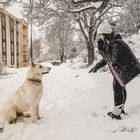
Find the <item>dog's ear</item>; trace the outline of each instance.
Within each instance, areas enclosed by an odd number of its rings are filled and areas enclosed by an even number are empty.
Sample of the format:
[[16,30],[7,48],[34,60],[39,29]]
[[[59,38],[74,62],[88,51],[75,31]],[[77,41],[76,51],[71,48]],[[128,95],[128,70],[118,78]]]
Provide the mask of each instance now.
[[35,67],[34,59],[31,59],[30,62],[30,66]]

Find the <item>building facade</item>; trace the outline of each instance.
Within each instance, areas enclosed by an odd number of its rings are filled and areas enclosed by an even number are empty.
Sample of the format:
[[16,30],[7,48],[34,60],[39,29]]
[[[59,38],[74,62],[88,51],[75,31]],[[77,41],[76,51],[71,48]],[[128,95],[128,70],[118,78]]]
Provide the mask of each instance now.
[[5,65],[15,67],[23,67],[27,65],[28,63],[28,23],[23,20],[24,19],[19,19],[12,15],[8,12],[6,11],[4,11],[0,13],[0,62],[3,62]]

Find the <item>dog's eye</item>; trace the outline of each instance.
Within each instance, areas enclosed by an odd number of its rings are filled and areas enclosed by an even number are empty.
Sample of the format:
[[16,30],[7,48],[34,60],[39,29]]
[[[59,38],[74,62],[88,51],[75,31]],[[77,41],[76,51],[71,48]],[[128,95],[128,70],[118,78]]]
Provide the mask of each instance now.
[[39,66],[39,68],[42,68],[42,66]]

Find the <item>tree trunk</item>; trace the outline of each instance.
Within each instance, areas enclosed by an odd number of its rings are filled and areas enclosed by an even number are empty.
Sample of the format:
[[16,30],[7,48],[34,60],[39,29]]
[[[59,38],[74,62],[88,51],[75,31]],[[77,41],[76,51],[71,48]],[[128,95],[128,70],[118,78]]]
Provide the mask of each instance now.
[[60,62],[62,63],[66,63],[66,57],[64,51],[64,49],[62,48],[59,53],[60,57]]
[[91,46],[88,42],[87,46],[88,54],[88,66],[90,66],[94,61],[94,46],[93,45]]
[[82,25],[81,21],[79,18],[78,23],[80,28],[85,38],[87,44],[88,56],[88,66],[90,66],[94,61],[94,51],[93,38],[93,34],[94,28],[92,24],[93,21],[92,16],[90,20],[91,20],[90,24],[92,25],[88,28],[88,34],[86,34],[86,33],[83,26]]
[[63,56],[61,52],[60,53],[60,62],[63,63]]
[[89,40],[87,42],[88,58],[88,66],[90,66],[94,61],[94,51],[93,38],[93,26],[92,26],[90,27],[89,28],[89,32],[88,36]]

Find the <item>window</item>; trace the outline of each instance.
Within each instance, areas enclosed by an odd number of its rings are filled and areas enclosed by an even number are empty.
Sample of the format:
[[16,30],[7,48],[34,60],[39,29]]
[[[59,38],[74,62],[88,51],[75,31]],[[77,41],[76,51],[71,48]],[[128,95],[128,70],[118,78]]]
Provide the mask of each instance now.
[[6,43],[4,42],[2,42],[2,52],[6,53]]
[[2,13],[1,16],[1,24],[2,36],[1,34],[2,42],[2,60],[5,64],[6,66],[7,62],[7,51],[6,38],[6,17],[4,13]]
[[15,60],[14,59],[14,54],[15,56],[14,49],[14,19],[10,17],[10,43],[11,41],[10,46],[11,50],[10,48],[11,52],[11,65],[14,65]]
[[14,21],[11,17],[10,19],[10,36],[11,42],[14,42]]
[[14,65],[14,55],[12,55],[11,58],[11,65]]
[[19,45],[18,42],[16,48],[17,46],[17,53],[19,53]]
[[14,29],[14,19],[10,18],[10,29],[12,33]]
[[2,61],[5,63],[3,64],[7,64],[7,62],[6,55],[2,55]]
[[4,27],[2,30],[2,39],[5,40],[6,38],[6,31]]
[[13,44],[14,40],[14,33],[11,32],[10,39],[11,37],[11,41]]
[[17,67],[19,67],[19,47],[17,43],[17,55],[16,53],[17,57]]
[[18,34],[19,29],[18,26],[19,24],[17,20],[16,23],[16,31]]
[[2,26],[5,27],[6,27],[6,17],[4,13],[2,15]]
[[14,51],[14,45],[12,43],[11,48],[11,52],[13,55]]

